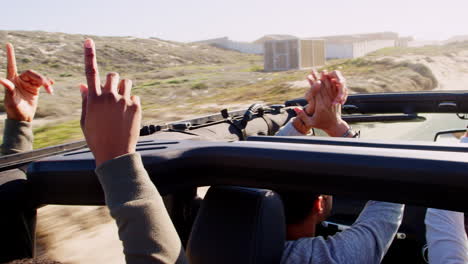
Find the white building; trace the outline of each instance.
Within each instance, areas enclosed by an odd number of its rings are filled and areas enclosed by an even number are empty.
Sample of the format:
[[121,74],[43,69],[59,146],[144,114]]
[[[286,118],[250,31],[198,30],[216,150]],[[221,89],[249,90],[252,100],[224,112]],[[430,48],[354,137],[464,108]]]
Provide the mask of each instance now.
[[395,47],[395,40],[368,40],[342,41],[332,41],[326,40],[326,59],[339,59],[356,58],[364,56],[370,53],[383,48],[390,47]]
[[333,36],[323,37],[326,42],[326,59],[345,59],[361,57],[380,49],[388,47],[395,47],[398,43],[399,38],[397,33],[390,32],[385,32],[381,33],[377,33],[354,35]]

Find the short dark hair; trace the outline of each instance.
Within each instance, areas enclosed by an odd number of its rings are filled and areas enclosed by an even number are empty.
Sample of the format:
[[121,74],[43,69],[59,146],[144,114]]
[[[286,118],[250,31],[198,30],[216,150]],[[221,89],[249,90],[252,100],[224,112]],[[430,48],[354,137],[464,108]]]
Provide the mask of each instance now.
[[284,209],[286,222],[287,225],[294,224],[298,224],[304,221],[306,217],[310,214],[313,208],[315,200],[321,195],[309,192],[303,192],[281,191],[277,191],[281,198],[283,202]]

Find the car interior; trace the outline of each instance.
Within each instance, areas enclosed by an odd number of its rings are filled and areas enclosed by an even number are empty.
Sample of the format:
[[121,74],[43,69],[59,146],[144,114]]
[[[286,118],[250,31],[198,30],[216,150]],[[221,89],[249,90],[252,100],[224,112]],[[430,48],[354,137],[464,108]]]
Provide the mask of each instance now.
[[[293,102],[286,102],[283,106],[257,107],[235,112],[224,111],[216,115],[164,125],[143,128],[137,151],[141,153],[145,167],[163,197],[167,209],[184,245],[191,263],[279,263],[286,238],[284,213],[281,197],[273,190],[304,191],[335,195],[332,216],[318,227],[318,235],[328,236],[346,229],[354,222],[368,199],[407,204],[403,223],[383,263],[425,263],[424,215],[427,207],[464,211],[468,211],[464,198],[468,190],[465,174],[468,169],[466,148],[459,144],[422,141],[403,141],[398,138],[378,140],[371,137],[356,139],[317,137],[279,137],[271,136],[294,116]],[[104,205],[103,193],[94,173],[94,160],[89,149],[62,147],[62,153],[52,148],[49,155],[39,152],[26,153],[36,162],[28,164],[22,154],[0,157],[2,171],[27,164],[28,181],[17,179],[9,184],[2,196],[9,197],[10,208],[21,208],[26,203],[39,207],[46,204],[89,205]],[[467,121],[456,114],[467,112],[465,98],[468,94],[463,92],[443,93],[420,93],[410,102],[401,102],[400,97],[408,98],[406,94],[368,95],[352,95],[343,109],[347,111],[343,117],[354,121],[353,125],[364,135],[382,125],[386,131],[393,124],[422,125],[435,114],[450,116],[458,120],[451,129],[458,128]],[[455,108],[440,108],[440,104],[447,101],[454,102]],[[211,186],[205,195],[199,193],[202,186]],[[423,135],[433,141],[436,131]],[[30,237],[34,245],[34,230],[30,229]],[[386,100],[389,104],[384,108],[380,102]]]

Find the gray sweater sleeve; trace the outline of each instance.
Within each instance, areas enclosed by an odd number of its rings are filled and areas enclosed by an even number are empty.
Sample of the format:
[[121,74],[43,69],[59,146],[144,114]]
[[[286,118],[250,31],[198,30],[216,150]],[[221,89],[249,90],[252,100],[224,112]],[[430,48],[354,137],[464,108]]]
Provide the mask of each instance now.
[[6,119],[5,122],[3,141],[1,148],[2,155],[14,154],[27,151],[31,151],[32,149],[33,136],[32,129],[32,124],[29,122],[19,121],[8,119]]
[[141,156],[137,153],[122,156],[106,162],[95,170],[104,190],[106,202],[112,216],[116,221],[118,228],[119,236],[123,243],[125,257],[128,264],[169,263],[187,263],[183,247],[158,191],[152,182],[143,166]]
[[402,221],[404,205],[383,202],[369,201],[354,224],[348,229],[326,239],[322,237],[305,238],[294,241],[288,241],[285,246],[285,250],[282,259],[282,263],[361,263],[380,263],[390,246]]

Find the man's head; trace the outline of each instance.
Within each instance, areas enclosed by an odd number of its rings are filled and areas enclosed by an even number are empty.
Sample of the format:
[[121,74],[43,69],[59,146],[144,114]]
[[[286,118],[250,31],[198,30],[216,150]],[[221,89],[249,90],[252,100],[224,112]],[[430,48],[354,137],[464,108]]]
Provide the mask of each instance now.
[[326,219],[330,215],[332,207],[332,196],[315,194],[308,192],[288,192],[280,191],[279,193],[283,201],[287,227],[287,240],[295,240],[302,237],[311,237],[315,236],[315,226]]

